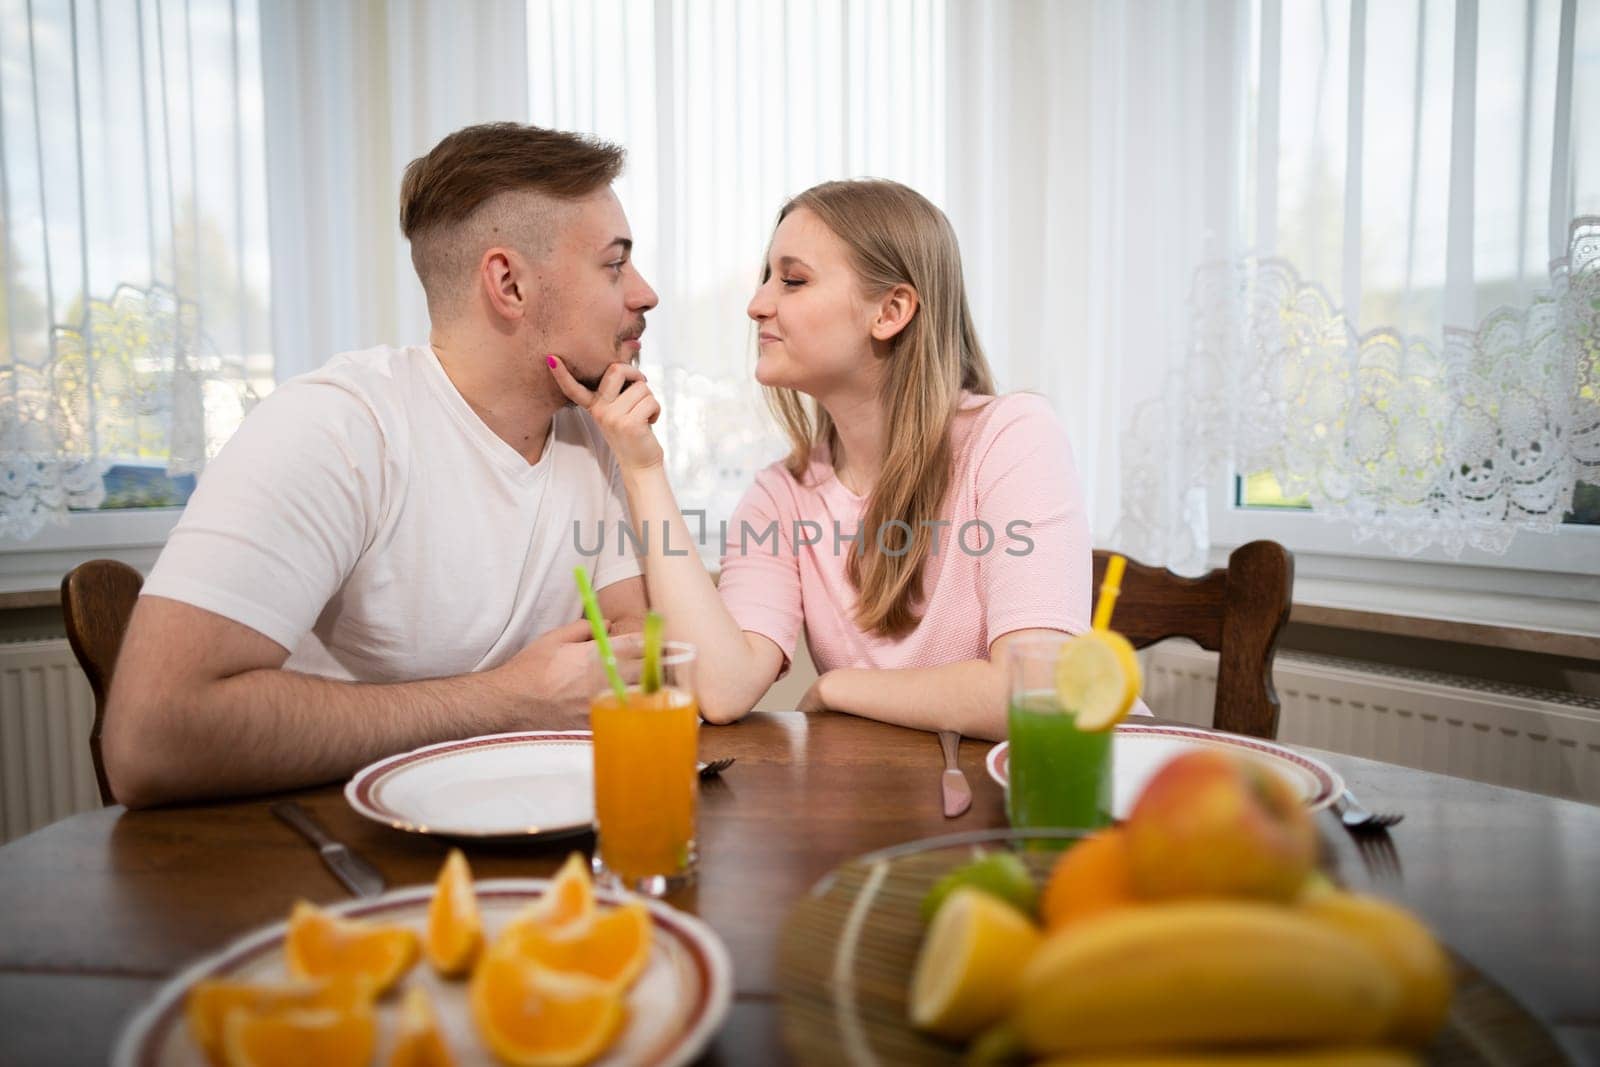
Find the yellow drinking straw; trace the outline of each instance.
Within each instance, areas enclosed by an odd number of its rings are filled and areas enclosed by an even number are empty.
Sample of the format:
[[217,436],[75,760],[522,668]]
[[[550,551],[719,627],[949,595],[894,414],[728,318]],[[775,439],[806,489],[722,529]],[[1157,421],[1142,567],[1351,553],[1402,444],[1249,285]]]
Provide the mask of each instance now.
[[587,618],[611,687],[619,701],[627,701],[627,691],[618,671],[616,660],[605,630],[605,625],[586,569],[581,565],[576,567],[574,573],[579,589],[584,611]]
[[1100,590],[1100,595],[1096,608],[1092,624],[1093,631],[1108,631],[1115,603],[1120,593],[1120,585],[1126,564],[1125,558],[1119,555],[1114,555],[1109,559],[1108,566]]

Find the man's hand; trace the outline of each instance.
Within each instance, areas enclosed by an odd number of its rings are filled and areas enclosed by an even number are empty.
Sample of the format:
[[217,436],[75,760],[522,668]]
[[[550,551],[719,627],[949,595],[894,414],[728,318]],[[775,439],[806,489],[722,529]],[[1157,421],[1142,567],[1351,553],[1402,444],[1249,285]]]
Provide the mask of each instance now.
[[644,375],[637,367],[624,363],[613,363],[604,373],[596,390],[591,391],[573,377],[560,359],[553,355],[546,358],[552,374],[564,395],[576,405],[587,410],[595,421],[624,471],[632,471],[658,467],[663,463],[663,451],[651,428],[661,413],[661,406],[649,389]]
[[[498,679],[528,703],[528,728],[587,728],[590,699],[608,685],[587,620],[581,620],[556,628],[533,640],[512,658],[494,670]],[[612,635],[610,642],[624,683],[637,683],[642,667],[642,634]]]

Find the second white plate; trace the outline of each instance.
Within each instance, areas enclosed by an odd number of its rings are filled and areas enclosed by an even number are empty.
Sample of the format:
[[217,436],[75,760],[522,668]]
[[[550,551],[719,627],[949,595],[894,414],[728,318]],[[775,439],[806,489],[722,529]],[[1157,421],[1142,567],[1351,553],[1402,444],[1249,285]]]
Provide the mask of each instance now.
[[[1234,734],[1177,726],[1124,723],[1117,725],[1113,739],[1113,816],[1124,820],[1150,777],[1174,756],[1195,749],[1221,749],[1259,761],[1280,775],[1296,790],[1311,811],[1329,806],[1344,788],[1342,778],[1325,763],[1275,743]],[[990,776],[1005,788],[1009,783],[1009,742],[1002,742],[990,750],[986,762]]]

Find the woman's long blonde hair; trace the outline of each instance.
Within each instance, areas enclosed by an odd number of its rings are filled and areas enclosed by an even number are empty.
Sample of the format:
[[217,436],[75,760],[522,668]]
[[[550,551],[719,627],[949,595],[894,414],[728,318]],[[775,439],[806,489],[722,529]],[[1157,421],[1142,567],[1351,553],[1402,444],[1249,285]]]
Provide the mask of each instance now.
[[[848,247],[864,296],[876,300],[897,285],[908,285],[920,299],[911,321],[890,341],[881,401],[887,429],[883,462],[866,506],[860,536],[847,562],[847,575],[858,593],[857,626],[887,637],[902,637],[919,623],[913,607],[921,596],[924,569],[943,502],[951,474],[950,425],[963,391],[993,396],[992,376],[974,328],[965,292],[957,238],[945,214],[917,192],[892,180],[866,179],[821,183],[792,198],[780,211],[778,223],[800,207],[812,212]],[[803,480],[815,448],[825,446],[833,463],[841,462],[839,437],[830,416],[813,400],[787,387],[766,389],[768,404],[788,435],[792,447],[785,466],[797,480]]]

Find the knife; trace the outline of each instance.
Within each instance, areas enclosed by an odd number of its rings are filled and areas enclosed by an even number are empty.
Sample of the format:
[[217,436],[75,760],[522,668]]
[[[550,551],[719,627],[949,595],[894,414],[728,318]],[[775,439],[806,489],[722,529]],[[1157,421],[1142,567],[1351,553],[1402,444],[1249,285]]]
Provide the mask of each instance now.
[[939,739],[944,758],[945,768],[941,777],[941,787],[944,815],[948,818],[959,816],[970,807],[972,799],[970,787],[958,765],[957,758],[960,736],[956,730],[939,731]]
[[270,810],[275,816],[298,832],[317,848],[325,864],[338,880],[357,896],[368,897],[380,895],[385,889],[385,879],[372,865],[357,855],[342,843],[331,839],[298,803],[291,801],[275,803]]

